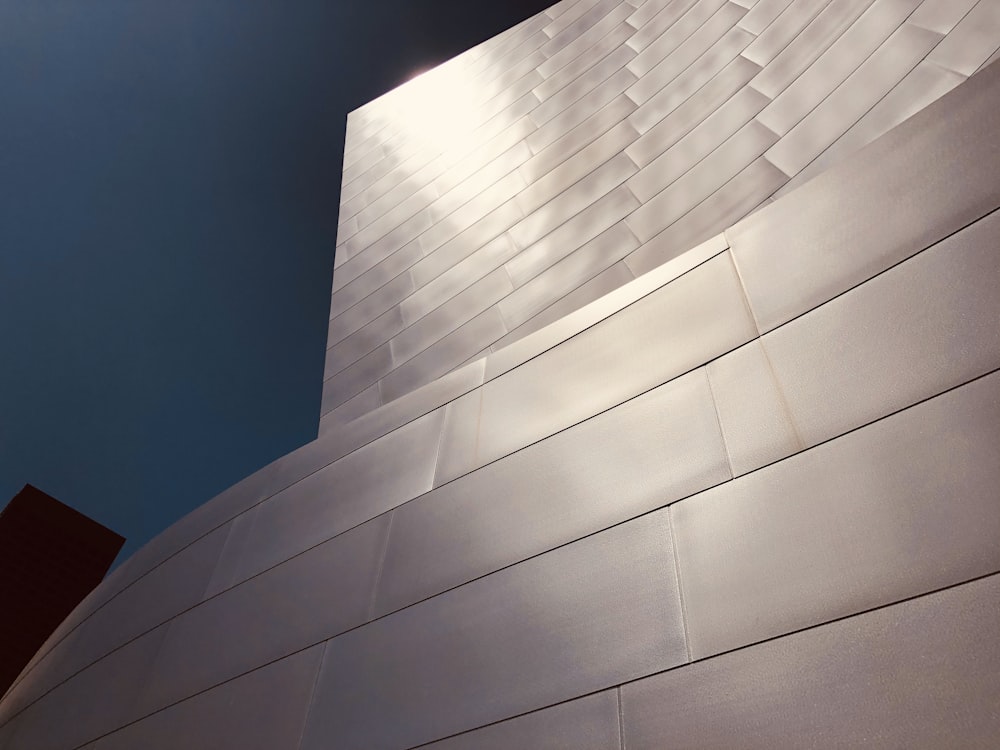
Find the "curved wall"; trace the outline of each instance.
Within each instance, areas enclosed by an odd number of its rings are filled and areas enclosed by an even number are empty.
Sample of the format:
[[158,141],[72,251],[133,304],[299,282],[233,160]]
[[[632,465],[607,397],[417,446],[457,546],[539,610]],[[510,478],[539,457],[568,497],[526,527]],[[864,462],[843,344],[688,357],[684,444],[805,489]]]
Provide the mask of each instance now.
[[[986,746],[998,735],[1000,560],[1000,325],[1000,179],[1000,67],[990,66],[843,162],[719,233],[558,320],[345,423],[328,420],[320,438],[257,472],[172,526],[122,565],[67,618],[0,702],[0,749],[147,748],[546,748]],[[585,37],[583,4],[565,3],[468,54],[479,60],[569,13],[564,26]],[[964,28],[953,3],[841,3],[907,13]],[[775,17],[836,4],[759,1]],[[637,9],[653,18],[692,2]],[[970,9],[979,26],[995,4]],[[375,127],[352,115],[354,133]]]

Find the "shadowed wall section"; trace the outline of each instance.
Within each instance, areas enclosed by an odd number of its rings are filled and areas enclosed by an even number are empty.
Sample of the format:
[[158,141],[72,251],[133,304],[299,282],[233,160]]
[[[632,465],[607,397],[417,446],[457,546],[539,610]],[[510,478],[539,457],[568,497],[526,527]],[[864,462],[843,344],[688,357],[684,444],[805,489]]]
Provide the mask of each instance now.
[[[430,96],[418,80],[351,114],[334,307],[359,294],[330,324],[361,308],[376,321],[424,310],[355,361],[358,383],[380,395],[351,414],[333,408],[318,439],[255,473],[175,524],[125,562],[68,617],[0,702],[0,749],[267,748],[398,750],[439,748],[884,747],[989,746],[1000,733],[1000,546],[1000,243],[1000,67],[985,65],[1000,43],[996,2],[837,1],[607,3],[564,2],[428,74],[484,116],[410,140],[407,98]],[[526,322],[567,301],[556,316],[519,336],[506,303],[566,258],[575,263],[595,237],[600,294],[583,275],[553,270]],[[445,174],[483,186],[453,207],[443,186],[396,171],[438,149],[451,160]],[[481,164],[462,135],[519,106],[520,131]],[[532,158],[558,176],[526,179]],[[471,89],[454,82],[471,71],[479,76]],[[404,341],[412,358],[393,361]]]

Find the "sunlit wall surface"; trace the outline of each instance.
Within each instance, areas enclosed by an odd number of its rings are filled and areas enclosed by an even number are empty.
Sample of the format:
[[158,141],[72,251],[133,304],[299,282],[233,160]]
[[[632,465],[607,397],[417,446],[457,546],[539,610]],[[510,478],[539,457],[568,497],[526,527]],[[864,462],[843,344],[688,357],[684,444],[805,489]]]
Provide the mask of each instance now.
[[348,124],[323,402],[324,430],[385,404],[468,361],[498,350],[675,257],[859,149],[973,74],[997,50],[999,4],[969,0],[769,0],[579,1],[561,4],[350,114]]
[[[669,747],[993,747],[1000,732],[1000,501],[1000,63],[980,68],[1000,47],[1000,2],[809,2],[596,4],[582,0],[560,4],[459,59],[515,80],[538,70],[531,97],[559,47],[602,60],[600,41],[617,29],[630,87],[648,79],[628,68],[650,49],[662,50],[665,87],[695,69],[723,17],[733,38],[773,39],[768,65],[734,52],[684,98],[670,99],[660,121],[688,124],[660,132],[668,158],[646,173],[633,158],[635,144],[581,146],[569,176],[525,180],[531,136],[547,126],[527,123],[524,185],[466,227],[421,209],[428,231],[463,233],[510,204],[523,214],[475,247],[442,239],[401,269],[413,293],[435,288],[440,303],[421,319],[454,321],[411,361],[441,362],[383,404],[326,419],[321,437],[235,485],[174,525],[125,562],[61,625],[0,703],[2,750],[180,748],[403,750],[416,747],[641,750]],[[504,317],[503,298],[485,302],[480,279],[509,273],[518,258],[596,258],[628,274],[587,302],[583,277],[553,272],[569,305],[551,321],[520,337]],[[388,130],[415,149],[468,145],[469,122],[453,120],[450,132],[407,116],[402,89],[352,116],[345,186],[394,156]],[[706,102],[733,61],[756,76],[788,76],[787,91],[751,114],[765,92],[744,82]],[[445,67],[418,81],[422,97],[439,102],[438,80],[463,97],[500,95]],[[346,216],[334,299],[369,271],[347,278],[380,244],[353,246]],[[602,196],[631,196],[640,176],[668,175],[670,183],[625,216],[610,211]],[[516,201],[544,194],[541,183],[556,191],[535,209],[560,222],[532,244],[515,240],[523,227],[548,227]],[[592,145],[642,111],[625,89],[594,110],[619,102],[622,124],[579,129]],[[856,151],[795,189],[781,165],[827,158]],[[493,314],[510,337],[502,348],[480,331],[470,352],[453,343]],[[587,256],[583,227],[634,238]],[[417,285],[410,269],[448,257],[439,275]],[[517,250],[482,271],[491,243]],[[596,177],[612,163],[629,175],[614,185]],[[381,395],[401,365],[368,381]],[[373,306],[394,276],[355,303]],[[586,79],[578,102],[605,85]],[[788,193],[740,220],[784,186]],[[599,186],[604,193],[584,200],[581,185]]]

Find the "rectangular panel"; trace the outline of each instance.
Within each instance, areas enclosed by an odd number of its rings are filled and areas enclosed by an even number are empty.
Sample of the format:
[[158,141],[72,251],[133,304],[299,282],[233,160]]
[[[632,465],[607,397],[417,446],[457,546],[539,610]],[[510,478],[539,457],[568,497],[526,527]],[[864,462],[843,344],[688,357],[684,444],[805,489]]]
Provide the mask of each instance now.
[[585,119],[582,123],[546,146],[520,168],[527,181],[532,182],[539,179],[571,156],[619,123],[635,109],[635,104],[625,96],[618,96],[599,110]]
[[996,239],[1000,231],[1000,211],[855,289],[763,337],[763,344],[805,445],[811,445],[997,368],[1000,364],[1000,292],[996,283],[1000,273],[1000,254],[996,250]]
[[708,240],[717,235],[723,227],[732,225],[754,210],[776,190],[787,182],[787,176],[761,156],[710,196],[678,220],[644,244],[624,260],[636,276],[653,271],[662,264],[680,257],[690,248]]
[[392,369],[392,358],[389,344],[385,343],[323,383],[321,413],[326,414],[360,394]]
[[739,57],[741,50],[754,38],[749,33],[737,27],[733,27],[708,50],[649,98],[630,119],[639,130],[647,130],[679,107],[702,87]]
[[[959,229],[1000,205],[1000,183],[996,180],[995,129],[992,125],[1000,108],[1000,69],[990,69],[972,78],[848,160],[726,231],[760,329],[768,331]],[[896,195],[906,195],[905,203],[889,198]]]
[[[733,3],[722,3],[716,12],[651,68],[643,72],[640,63],[641,55],[628,67],[641,78],[626,92],[639,105],[650,100],[655,94],[666,86],[727,34],[746,13],[745,9]],[[693,10],[710,7],[716,3],[709,3],[702,0]],[[744,45],[750,41],[749,34],[738,34]],[[664,39],[673,34],[673,28],[660,39]],[[658,42],[651,45],[647,52],[657,48]]]
[[588,242],[635,210],[640,205],[625,185],[621,185],[593,203],[549,234],[510,260],[506,267],[515,286],[520,286],[554,263]]
[[469,168],[469,175],[428,207],[434,222],[442,220],[474,197],[505,177],[533,155],[523,139],[488,163],[476,168],[474,164]]
[[272,750],[296,747],[300,738],[323,647],[314,647],[272,664],[159,712],[98,741],[93,750],[177,750],[217,750],[236,746],[242,750]]
[[235,581],[240,560],[249,541],[252,529],[256,520],[255,508],[251,508],[237,516],[226,525],[226,538],[220,554],[202,598],[207,599],[229,588]]
[[988,0],[981,1],[962,19],[944,41],[928,55],[928,60],[933,63],[969,76],[976,72],[980,65],[994,53],[1000,44],[1000,9],[995,2]]
[[559,196],[601,166],[616,156],[626,156],[620,153],[638,136],[635,130],[628,122],[621,122],[555,168],[532,183],[516,196],[516,200],[526,215]]
[[483,389],[478,388],[447,404],[434,481],[434,486],[437,487],[471,470],[475,465],[476,439],[479,429],[479,419]]
[[374,613],[382,615],[634,517],[731,478],[707,375],[703,368],[462,477],[396,510],[391,537],[377,592]]
[[466,361],[470,356],[506,333],[499,311],[494,307],[490,307],[450,334],[444,337],[387,375],[380,384],[383,401],[388,402],[409,392],[442,375]]
[[334,740],[341,748],[375,750],[407,748],[604,688],[687,661],[667,517],[659,513],[610,530],[513,567],[377,621],[329,642],[302,744],[304,750],[328,747]]
[[63,750],[77,747],[137,718],[136,698],[145,681],[166,628],[160,627],[129,643],[55,688],[18,716],[18,734],[30,736],[30,743],[15,743],[12,748],[30,748],[34,750]]
[[399,307],[403,318],[407,325],[412,324],[470,285],[470,280],[481,278],[515,255],[518,249],[507,234],[504,234],[488,242],[463,260],[459,261],[444,273],[432,279],[402,302]]
[[692,659],[701,658],[992,573],[1000,569],[1000,508],[995,491],[1000,478],[1000,376],[993,375],[675,505],[673,519]]
[[[658,37],[642,50],[638,56],[628,65],[630,69],[639,79],[645,76],[695,32],[718,11],[732,4],[722,0],[699,0],[687,9],[685,13],[667,27]],[[637,97],[630,92],[630,96],[637,103],[641,103],[649,96]],[[745,10],[734,5],[734,9],[742,14]],[[682,7],[689,4],[685,1],[676,4]],[[656,88],[647,94],[655,93]]]
[[[616,9],[620,10],[623,3],[618,0],[598,0],[582,15],[572,23],[554,34],[555,24],[546,29],[546,33],[551,37],[549,42],[542,46],[541,50],[547,58],[551,59],[560,55],[566,48],[573,45],[611,11]],[[632,9],[628,9],[622,16],[626,15]]]
[[795,175],[839,137],[895,86],[942,39],[939,34],[905,23],[834,91],[766,153],[767,159],[789,175]]
[[328,380],[389,340],[404,328],[404,322],[401,311],[409,297],[401,303],[393,306],[386,312],[331,347],[327,349],[323,379]]
[[335,345],[373,320],[390,309],[393,305],[398,303],[413,291],[415,287],[411,272],[406,270],[364,298],[340,315],[331,320],[328,327],[328,347]]
[[422,287],[429,282],[453,268],[460,262],[478,252],[521,219],[523,215],[515,200],[511,199],[491,212],[454,238],[435,250],[412,268],[412,273],[418,287]]
[[625,153],[619,153],[572,186],[567,188],[546,204],[511,228],[510,233],[515,242],[523,249],[528,247],[614,189],[637,171],[637,167]]
[[535,154],[564,136],[623,93],[637,78],[625,68],[618,71],[571,106],[529,136],[526,141]]
[[420,259],[422,255],[417,242],[410,242],[394,253],[343,287],[334,292],[331,297],[330,318],[336,317],[374,292]]
[[[433,476],[443,413],[436,411],[409,423],[353,452],[291,486],[259,506],[259,516],[236,580],[244,580],[314,546],[365,522],[430,489]],[[385,471],[390,464],[393,471]]]
[[140,702],[141,713],[148,713],[329,638],[366,621],[389,525],[389,515],[383,515],[242,583],[184,613],[171,622]]
[[509,750],[513,748],[530,748],[537,750],[620,750],[618,701],[617,690],[609,690],[486,727],[426,746],[426,750]]
[[[341,288],[405,245],[432,225],[428,212],[421,212],[407,221],[395,230],[367,248],[360,248],[341,266],[336,270],[333,287],[335,291]],[[345,252],[346,248],[342,248],[337,252]],[[366,251],[358,254],[362,250]]]
[[[770,62],[751,84],[754,88],[773,99],[793,86],[802,91],[806,101],[812,98],[810,90],[797,82],[832,45],[839,41],[842,54],[849,54],[851,50],[844,48],[844,44],[853,43],[853,38],[865,35],[867,23],[860,26],[853,26],[858,19],[873,4],[873,0],[832,0],[821,13]],[[874,12],[876,21],[887,13],[891,13],[898,3],[893,0],[877,4],[882,8]],[[820,74],[824,70],[821,66],[804,79],[812,85],[822,82]],[[905,13],[885,34],[905,19]],[[877,33],[882,25],[877,23],[878,28],[872,29]],[[795,105],[789,98],[788,105]],[[848,42],[840,41],[846,38]]]
[[[519,364],[538,352],[532,347],[524,349],[518,348],[518,354],[499,354],[500,350],[508,347],[519,340],[549,326],[554,326],[567,316],[612,292],[635,278],[624,262],[618,262],[588,281],[578,287],[538,313],[494,344],[491,358],[502,357],[505,364]],[[537,342],[542,351],[562,341],[566,337],[554,331],[549,347]],[[497,366],[504,367],[498,359]],[[520,359],[522,352],[525,359]]]
[[628,22],[637,30],[628,44],[638,51],[641,51],[658,38],[675,24],[681,16],[689,10],[696,0],[677,0],[665,4],[654,2],[645,3],[628,18]]
[[740,22],[740,26],[755,35],[759,35],[772,24],[792,0],[757,0]]
[[1000,576],[993,577],[684,667],[621,688],[625,746],[630,750],[659,750],[664,747],[860,747],[868,745],[902,748],[991,747],[1000,733],[1000,714],[994,709],[1000,685],[1000,623]]
[[660,384],[738,346],[756,336],[731,260],[727,254],[718,256],[647,297],[553,349],[484,386],[483,418],[479,441],[479,460],[484,463],[520,448]]
[[638,241],[623,222],[616,224],[519,288],[500,302],[498,306],[507,326],[511,330],[525,322],[559,299],[623,258],[638,246]]
[[736,93],[690,132],[668,148],[628,181],[628,186],[640,201],[646,202],[662,191],[724,143],[752,119],[770,100],[748,86]]
[[629,226],[641,241],[647,241],[685,214],[739,173],[779,139],[777,135],[755,121],[751,121],[661,192],[648,200],[627,219]]
[[774,22],[761,32],[753,42],[749,44],[743,52],[743,56],[761,66],[766,66],[802,31],[813,18],[827,6],[829,0],[797,0],[789,5]]
[[394,365],[398,367],[461,326],[510,293],[513,287],[505,269],[500,267],[455,296],[450,300],[405,329],[390,342]]
[[758,339],[708,364],[707,368],[729,459],[736,477],[802,450],[804,446],[796,432],[783,394],[774,377],[770,363]]
[[624,3],[619,3],[616,8],[590,29],[564,48],[557,54],[539,65],[537,70],[546,79],[533,90],[540,100],[544,101],[625,42],[635,30],[624,21],[631,9]]
[[562,112],[590,92],[620,69],[636,55],[630,47],[623,45],[613,51],[550,97],[541,103],[533,111],[530,116],[535,124],[540,127]]

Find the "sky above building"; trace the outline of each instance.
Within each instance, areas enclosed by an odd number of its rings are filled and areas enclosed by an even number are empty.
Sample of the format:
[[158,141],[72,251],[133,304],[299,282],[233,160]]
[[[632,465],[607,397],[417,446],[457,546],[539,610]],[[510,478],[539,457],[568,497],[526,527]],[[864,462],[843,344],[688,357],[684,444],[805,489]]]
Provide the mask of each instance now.
[[358,2],[343,0],[197,0],[103,0],[97,4],[51,0],[0,0],[0,408],[0,506],[28,482],[128,537],[119,562],[178,518],[253,471],[315,437],[318,422],[346,113],[413,76],[547,7],[545,0],[480,4],[457,0]]

